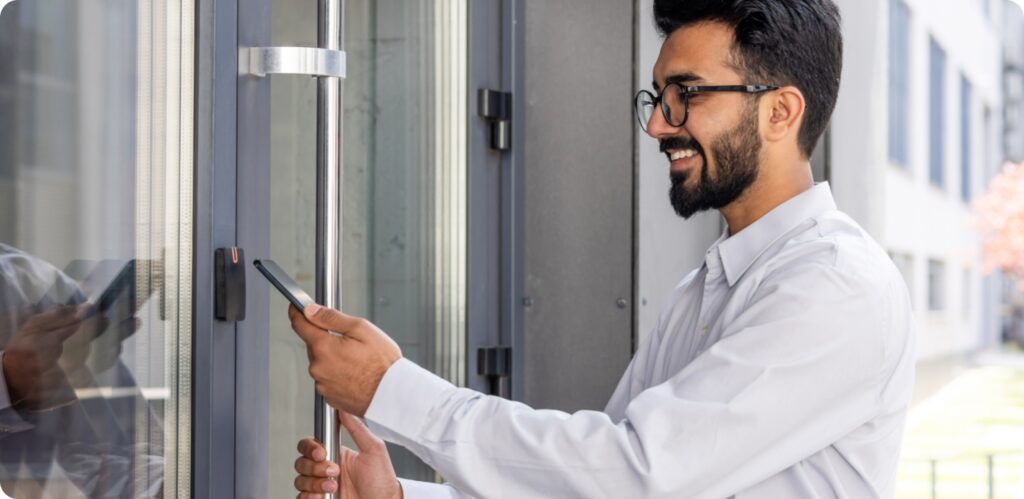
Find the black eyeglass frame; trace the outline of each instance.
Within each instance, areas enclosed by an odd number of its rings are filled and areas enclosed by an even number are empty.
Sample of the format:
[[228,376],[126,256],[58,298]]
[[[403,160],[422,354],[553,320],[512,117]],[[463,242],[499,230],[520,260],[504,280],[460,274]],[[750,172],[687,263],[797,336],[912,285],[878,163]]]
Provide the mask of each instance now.
[[[689,115],[689,103],[690,95],[697,93],[714,92],[737,92],[749,94],[756,94],[780,89],[780,87],[774,84],[740,85],[694,86],[688,86],[677,83],[670,83],[656,96],[648,90],[640,90],[634,98],[634,111],[642,129],[646,132],[649,121],[645,123],[640,108],[639,99],[643,96],[649,97],[655,107],[660,107],[667,124],[675,128],[683,127],[687,123]],[[671,123],[671,110],[664,105],[662,97],[672,86],[678,87],[683,94],[684,114],[682,122],[678,124]]]

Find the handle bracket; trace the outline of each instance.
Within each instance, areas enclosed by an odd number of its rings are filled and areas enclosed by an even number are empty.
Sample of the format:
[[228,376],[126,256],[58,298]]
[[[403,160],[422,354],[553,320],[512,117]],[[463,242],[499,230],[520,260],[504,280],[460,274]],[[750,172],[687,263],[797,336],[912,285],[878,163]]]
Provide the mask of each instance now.
[[264,77],[271,74],[281,74],[304,75],[319,77],[333,77],[345,79],[346,75],[346,53],[341,50],[328,49],[311,47],[242,47],[239,52],[239,73],[260,77]]

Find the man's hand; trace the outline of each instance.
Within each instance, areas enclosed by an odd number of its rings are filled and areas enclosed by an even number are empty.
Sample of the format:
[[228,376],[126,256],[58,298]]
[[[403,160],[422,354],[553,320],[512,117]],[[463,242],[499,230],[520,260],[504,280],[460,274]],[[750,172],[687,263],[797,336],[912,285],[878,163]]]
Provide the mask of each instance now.
[[293,307],[288,307],[292,327],[306,344],[310,363],[309,372],[315,383],[316,389],[332,407],[360,416],[364,415],[385,373],[389,367],[401,358],[401,350],[393,340],[367,320],[317,305],[310,305],[303,314]]
[[350,414],[339,411],[339,416],[341,423],[353,438],[359,450],[342,447],[341,468],[327,459],[326,452],[322,445],[312,438],[306,438],[299,442],[298,449],[301,455],[295,462],[295,468],[299,475],[295,481],[295,487],[300,493],[298,499],[320,498],[325,493],[332,493],[338,490],[338,485],[333,479],[340,476],[341,487],[341,499],[402,499],[403,493],[398,482],[385,445],[383,441],[371,433],[363,423]]
[[65,399],[73,396],[63,369],[59,364],[64,351],[64,343],[83,326],[83,316],[87,308],[83,306],[64,306],[30,317],[3,348],[3,370],[11,401],[15,406],[35,410],[47,409],[70,401]]

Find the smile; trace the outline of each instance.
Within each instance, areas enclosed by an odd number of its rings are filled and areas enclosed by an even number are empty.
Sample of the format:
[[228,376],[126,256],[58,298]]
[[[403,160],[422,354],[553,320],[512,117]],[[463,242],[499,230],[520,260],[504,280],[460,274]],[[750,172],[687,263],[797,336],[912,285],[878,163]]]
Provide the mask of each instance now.
[[669,151],[670,161],[674,161],[682,159],[687,159],[695,156],[698,154],[696,150],[692,149],[685,149],[687,150]]

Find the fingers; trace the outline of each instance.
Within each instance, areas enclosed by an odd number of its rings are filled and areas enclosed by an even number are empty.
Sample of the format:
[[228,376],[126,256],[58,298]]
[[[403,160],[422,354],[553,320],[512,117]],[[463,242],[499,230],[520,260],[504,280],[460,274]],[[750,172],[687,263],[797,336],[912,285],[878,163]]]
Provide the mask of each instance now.
[[303,456],[315,462],[321,462],[327,459],[326,451],[321,443],[312,438],[306,438],[299,441],[297,448],[299,453]]
[[337,489],[337,484],[334,480],[340,473],[340,467],[336,464],[327,460],[326,451],[320,443],[311,437],[299,441],[297,448],[302,456],[295,460],[295,470],[301,475],[295,478],[294,487],[301,493],[296,497],[305,498],[321,497],[325,493],[334,493]]
[[301,492],[297,497],[297,499],[323,499],[325,495],[318,493]]
[[81,323],[76,322],[60,328],[50,330],[46,332],[49,338],[56,342],[62,343],[73,335],[79,330]]
[[366,425],[352,414],[339,410],[339,418],[342,424],[351,436],[360,451],[369,453],[378,452],[385,448],[384,442],[370,431]]
[[327,335],[326,331],[312,323],[304,316],[296,310],[294,306],[289,306],[289,317],[291,320],[291,326],[298,336],[308,345],[310,345],[323,338]]
[[336,477],[340,474],[340,467],[335,463],[328,461],[317,462],[305,457],[298,457],[295,462],[295,470],[301,475],[309,477],[327,478]]
[[307,492],[320,494],[325,493],[334,493],[337,489],[337,483],[331,479],[327,478],[308,477],[304,476],[297,476],[294,482],[294,487],[300,492]]
[[22,328],[26,330],[31,330],[44,332],[53,331],[62,331],[69,327],[77,327],[81,320],[80,311],[83,307],[69,306],[61,306],[40,314],[35,315],[26,320]]
[[332,331],[346,335],[356,330],[363,321],[363,319],[345,314],[340,311],[314,304],[307,307],[304,311],[304,315],[310,322],[324,330]]

